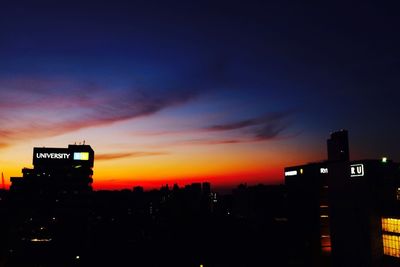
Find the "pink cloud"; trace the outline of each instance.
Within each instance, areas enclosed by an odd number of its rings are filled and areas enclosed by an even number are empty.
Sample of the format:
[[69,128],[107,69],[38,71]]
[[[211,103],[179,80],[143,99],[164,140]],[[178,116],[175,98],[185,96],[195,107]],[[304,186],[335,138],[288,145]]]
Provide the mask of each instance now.
[[2,127],[0,134],[5,144],[10,145],[17,141],[39,137],[46,137],[59,135],[85,128],[105,125],[124,120],[151,115],[166,108],[188,102],[195,96],[196,92],[178,89],[169,91],[139,90],[130,88],[118,89],[105,88],[92,84],[59,79],[55,80],[21,78],[14,80],[0,80],[0,123]]

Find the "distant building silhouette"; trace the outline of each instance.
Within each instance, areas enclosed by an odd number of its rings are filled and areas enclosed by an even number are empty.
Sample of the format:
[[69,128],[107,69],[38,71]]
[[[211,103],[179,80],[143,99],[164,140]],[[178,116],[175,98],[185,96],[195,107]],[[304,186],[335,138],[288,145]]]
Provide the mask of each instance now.
[[328,160],[331,161],[348,161],[349,159],[349,148],[348,135],[348,131],[342,129],[342,130],[335,132],[331,133],[330,137],[327,141]]
[[202,191],[203,195],[208,196],[210,196],[211,192],[211,184],[208,182],[203,182],[202,185]]

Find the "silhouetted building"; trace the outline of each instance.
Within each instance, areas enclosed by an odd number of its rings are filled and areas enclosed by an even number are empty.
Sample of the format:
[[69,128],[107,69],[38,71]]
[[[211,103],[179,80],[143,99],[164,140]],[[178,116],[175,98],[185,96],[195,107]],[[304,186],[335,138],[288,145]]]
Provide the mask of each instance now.
[[89,232],[89,196],[92,190],[91,186],[94,161],[94,150],[88,145],[69,145],[68,148],[33,148],[33,169],[23,168],[23,177],[12,177],[10,191],[8,216],[10,221],[8,235],[9,249],[12,253],[9,260],[11,266],[36,266],[40,265],[55,266],[61,263],[68,265],[81,259],[87,249]]
[[[347,131],[343,130],[332,134],[328,142],[328,161],[285,168],[285,180],[288,194],[289,220],[291,232],[297,241],[299,263],[303,266],[321,266],[332,263],[334,267],[359,266],[390,266],[400,263],[400,227],[400,204],[400,164],[389,161],[385,158],[381,160],[369,160],[349,161],[349,153],[347,135]],[[331,260],[324,256],[329,256],[331,251]]]
[[24,168],[22,171],[24,177],[12,177],[11,182],[10,191],[20,191],[51,192],[58,192],[62,191],[68,193],[75,193],[91,191],[94,160],[94,150],[88,145],[69,145],[68,148],[34,148],[33,153],[33,169]]
[[349,159],[349,151],[348,134],[347,130],[342,130],[335,132],[331,133],[330,137],[327,141],[328,160],[331,161],[348,161]]
[[210,196],[211,192],[211,184],[208,182],[203,182],[202,185],[202,192],[204,196]]
[[144,190],[142,186],[136,186],[134,187],[133,188],[133,193],[138,194],[143,194]]
[[330,223],[329,218],[328,179],[328,170],[326,162],[321,162],[285,168],[285,183],[287,188],[288,218],[290,234],[293,238],[290,245],[293,249],[291,257],[301,266],[321,266],[328,261],[327,257],[329,257],[331,250],[331,240],[329,228]]
[[387,266],[387,262],[396,261],[395,257],[400,257],[400,241],[386,244],[394,248],[384,249],[384,237],[390,236],[398,238],[400,231],[395,232],[387,231],[382,235],[385,218],[392,221],[400,216],[399,204],[396,194],[400,185],[400,164],[378,160],[363,160],[357,161],[330,164],[329,168],[330,190],[331,231],[332,235],[332,259],[335,266]]

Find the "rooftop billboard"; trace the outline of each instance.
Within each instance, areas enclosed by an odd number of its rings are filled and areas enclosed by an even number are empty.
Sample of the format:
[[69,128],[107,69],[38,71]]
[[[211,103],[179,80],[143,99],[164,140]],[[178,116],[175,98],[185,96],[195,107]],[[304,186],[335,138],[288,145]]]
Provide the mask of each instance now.
[[[68,148],[39,148],[35,147],[33,151],[33,165],[55,165],[55,166],[59,165],[70,164],[75,165],[73,164],[92,163],[93,161],[93,153],[86,151],[77,151],[78,148],[74,147],[74,149]],[[85,150],[83,146],[81,150]]]

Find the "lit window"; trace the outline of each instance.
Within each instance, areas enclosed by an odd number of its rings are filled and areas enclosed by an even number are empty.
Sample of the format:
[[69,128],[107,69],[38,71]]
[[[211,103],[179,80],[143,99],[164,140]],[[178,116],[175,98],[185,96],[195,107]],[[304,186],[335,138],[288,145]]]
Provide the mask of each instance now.
[[390,218],[382,218],[382,231],[384,232],[382,236],[383,242],[384,254],[386,255],[395,257],[400,258],[400,235],[399,237],[400,231],[400,219]]
[[400,258],[400,240],[399,236],[395,235],[383,234],[383,242],[384,254],[387,255],[395,257]]
[[326,253],[330,253],[331,251],[331,240],[330,235],[321,235],[321,248],[322,252]]
[[40,238],[42,239],[37,238],[33,238],[29,240],[32,242],[49,242],[53,239],[49,238],[48,239],[46,238]]
[[87,152],[74,152],[74,160],[89,160],[89,153]]
[[323,167],[325,168],[320,168],[320,173],[323,174],[327,174],[328,172],[328,168],[327,168]]
[[285,172],[285,176],[296,176],[297,174],[297,170],[292,170],[294,171],[287,171]]
[[382,218],[382,229],[383,231],[388,232],[396,233],[400,234],[400,219],[390,218]]

